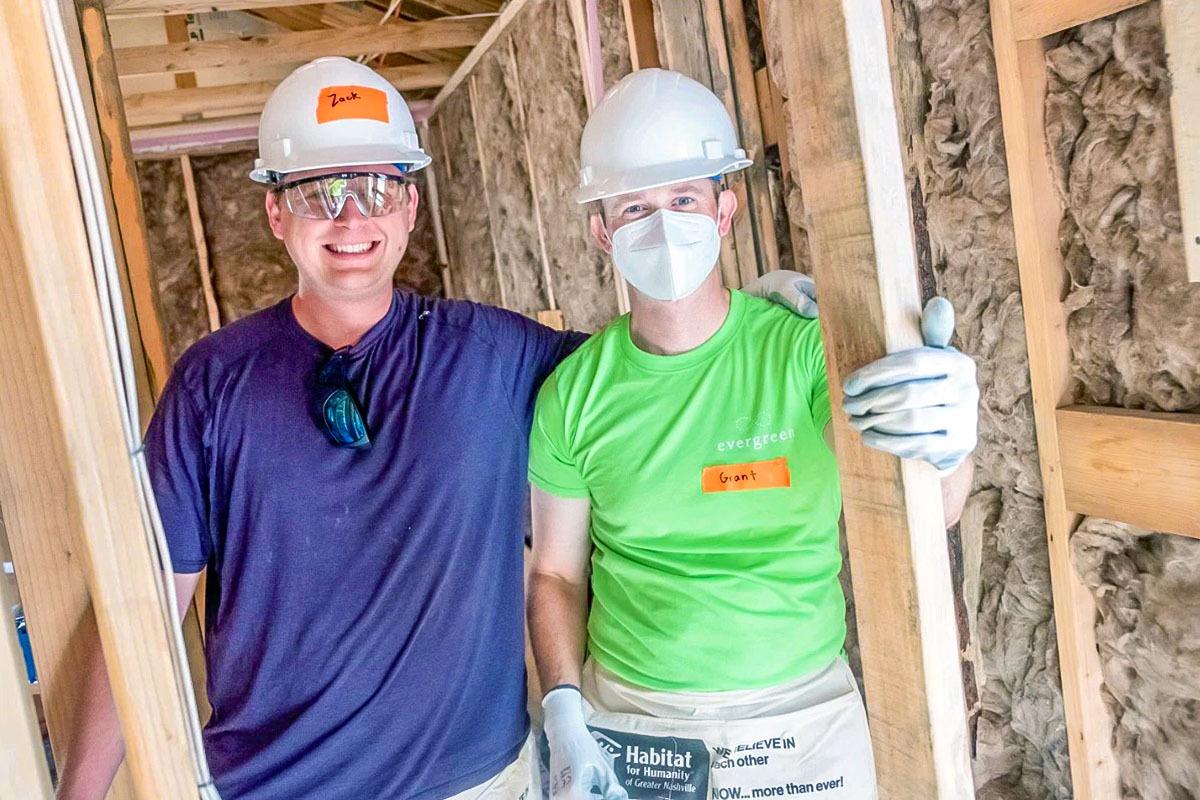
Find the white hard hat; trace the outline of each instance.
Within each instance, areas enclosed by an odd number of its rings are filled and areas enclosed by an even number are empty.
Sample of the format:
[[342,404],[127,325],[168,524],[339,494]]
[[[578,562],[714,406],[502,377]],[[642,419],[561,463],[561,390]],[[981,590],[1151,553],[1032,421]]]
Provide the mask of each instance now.
[[275,88],[265,105],[259,124],[259,155],[249,177],[258,182],[272,182],[281,175],[304,170],[383,163],[403,164],[412,171],[429,165],[431,158],[421,149],[412,115],[398,90],[371,68],[343,57],[323,57],[297,68]]
[[724,105],[708,88],[680,73],[653,68],[634,71],[612,87],[595,108],[584,129],[581,141],[580,186],[574,197],[581,203],[698,178],[713,177],[750,166],[752,162],[738,145],[736,130]]

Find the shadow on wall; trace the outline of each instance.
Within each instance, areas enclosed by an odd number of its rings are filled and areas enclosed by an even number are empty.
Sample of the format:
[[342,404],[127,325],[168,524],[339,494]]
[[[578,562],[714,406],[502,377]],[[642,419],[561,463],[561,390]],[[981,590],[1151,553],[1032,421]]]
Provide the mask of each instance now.
[[[255,152],[249,151],[191,158],[216,296],[223,324],[275,303],[296,289],[296,270],[283,246],[269,231],[263,206],[264,188],[248,179]],[[176,159],[139,161],[138,171],[154,272],[160,294],[162,321],[172,362],[208,331],[197,253],[193,242],[180,162]],[[397,286],[420,293],[440,295],[442,290],[432,224],[429,216],[421,173],[415,174],[421,199],[416,226],[396,277]]]

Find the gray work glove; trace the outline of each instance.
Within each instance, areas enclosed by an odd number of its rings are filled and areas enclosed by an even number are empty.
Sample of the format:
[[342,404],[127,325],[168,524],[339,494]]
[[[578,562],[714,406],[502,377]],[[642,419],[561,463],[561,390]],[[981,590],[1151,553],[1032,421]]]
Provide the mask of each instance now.
[[597,792],[604,800],[628,800],[628,794],[619,784],[610,762],[604,754],[586,726],[582,696],[577,688],[569,686],[552,689],[543,699],[544,727],[550,749],[550,795],[553,800],[591,800]]

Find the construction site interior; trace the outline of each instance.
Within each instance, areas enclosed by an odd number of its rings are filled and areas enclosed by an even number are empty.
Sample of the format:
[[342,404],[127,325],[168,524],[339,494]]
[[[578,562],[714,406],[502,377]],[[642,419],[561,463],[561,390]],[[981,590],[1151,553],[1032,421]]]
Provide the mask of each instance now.
[[[967,797],[945,787],[946,748],[964,747],[978,800],[1200,800],[1200,58],[1200,4],[1187,0],[379,0],[298,4],[291,0],[60,0],[75,70],[83,88],[122,273],[139,378],[153,398],[181,354],[205,335],[291,294],[297,271],[263,214],[263,187],[247,179],[256,156],[257,117],[273,87],[299,64],[324,55],[349,56],[377,68],[409,101],[432,166],[416,174],[421,211],[396,278],[403,290],[503,306],[557,328],[594,332],[628,309],[628,290],[588,233],[585,212],[574,201],[582,127],[605,89],[635,69],[659,66],[691,75],[725,102],[754,165],[732,182],[741,204],[718,265],[731,288],[777,268],[815,275],[825,341],[844,375],[859,350],[829,345],[861,326],[887,342],[892,284],[908,280],[917,299],[944,295],[957,312],[955,345],[977,362],[981,401],[973,487],[959,525],[931,540],[950,577],[941,619],[923,548],[909,544],[900,470],[886,498],[853,487],[854,470],[844,470],[849,653],[870,713],[882,798]],[[66,752],[80,654],[98,634],[90,598],[116,577],[75,538],[86,510],[29,506],[29,487],[59,467],[12,462],[33,447],[6,433],[1,544],[6,643],[17,626],[31,661],[0,694],[35,712],[50,766]],[[868,68],[888,70],[902,171],[891,176],[859,141],[863,125],[887,127],[854,101]],[[891,189],[912,240],[916,274],[884,276],[887,259],[872,257],[870,198]],[[192,678],[203,717],[202,601],[183,621]],[[919,675],[950,668],[966,717],[956,720]],[[3,0],[5,68],[22,71],[16,26],[25,3]],[[41,798],[10,757],[7,798]],[[884,22],[882,47],[856,29],[866,6]],[[151,797],[124,768],[110,798]],[[20,736],[24,717],[4,712],[0,735]],[[9,171],[0,205],[25,201]],[[5,386],[21,379],[12,348],[5,353]],[[4,406],[10,430],[24,424],[17,406]],[[939,644],[955,663],[934,667]],[[21,320],[10,297],[8,331]]]

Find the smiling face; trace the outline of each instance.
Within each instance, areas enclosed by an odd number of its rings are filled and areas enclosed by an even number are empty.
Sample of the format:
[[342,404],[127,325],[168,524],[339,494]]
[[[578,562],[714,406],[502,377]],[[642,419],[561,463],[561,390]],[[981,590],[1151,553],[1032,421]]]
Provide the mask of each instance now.
[[708,177],[606,198],[601,201],[603,213],[593,213],[590,217],[591,232],[598,245],[607,253],[612,253],[611,237],[621,227],[663,209],[681,212],[704,214],[716,220],[719,234],[723,236],[729,232],[737,205],[737,197],[732,190],[725,189]]
[[[394,212],[384,216],[364,217],[353,200],[346,201],[337,219],[310,219],[293,214],[281,197],[271,190],[266,195],[266,208],[271,231],[283,243],[299,271],[300,293],[313,292],[333,300],[354,300],[391,290],[394,274],[407,247],[409,236],[414,226],[419,201],[415,186],[406,186],[406,201]],[[401,171],[389,163],[307,171],[286,175],[288,181],[347,171],[401,175]]]

